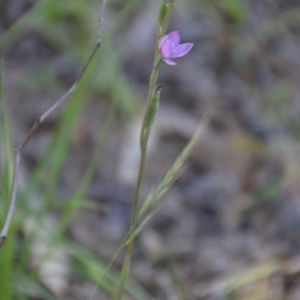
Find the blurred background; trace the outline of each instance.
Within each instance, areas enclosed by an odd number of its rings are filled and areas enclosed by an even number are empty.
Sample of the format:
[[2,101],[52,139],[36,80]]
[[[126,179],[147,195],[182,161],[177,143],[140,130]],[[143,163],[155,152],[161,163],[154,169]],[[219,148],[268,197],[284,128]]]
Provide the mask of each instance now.
[[[206,112],[215,104],[212,116],[198,145],[167,194],[158,205],[152,220],[137,238],[127,299],[214,300],[300,299],[300,72],[300,2],[295,0],[176,0],[168,31],[179,30],[182,42],[194,42],[194,47],[188,55],[178,60],[177,67],[163,66],[158,80],[163,84],[160,107],[149,146],[145,178],[142,189],[142,201],[159,181],[191,138]],[[25,149],[21,165],[17,210],[9,238],[0,253],[0,292],[2,299],[90,299],[111,299],[122,262],[122,255],[118,255],[109,271],[107,266],[127,232],[130,220],[131,206],[139,160],[138,138],[153,60],[159,0],[109,0],[105,16],[103,43],[70,102],[53,113],[44,123]],[[5,145],[16,146],[21,142],[37,117],[47,110],[72,84],[94,45],[101,1],[60,0],[0,0],[0,55],[2,59],[2,100],[0,106],[0,206],[0,220],[3,224],[8,203],[12,158]]]

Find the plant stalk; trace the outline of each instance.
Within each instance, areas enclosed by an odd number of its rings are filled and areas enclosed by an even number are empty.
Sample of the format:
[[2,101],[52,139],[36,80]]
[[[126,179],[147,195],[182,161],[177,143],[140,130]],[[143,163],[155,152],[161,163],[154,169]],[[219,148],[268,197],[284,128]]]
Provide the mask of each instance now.
[[[143,179],[145,163],[146,159],[148,136],[146,133],[147,129],[146,124],[148,117],[151,101],[153,97],[158,76],[158,72],[159,64],[155,63],[153,70],[150,77],[149,89],[146,106],[145,112],[141,129],[140,136],[140,149],[141,155],[136,187],[134,196],[133,207],[130,226],[130,233],[133,232],[137,219],[138,211],[139,198],[140,194],[142,179]],[[124,261],[121,273],[121,279],[118,288],[117,294],[115,298],[117,300],[121,300],[122,294],[128,278],[129,274],[134,244],[134,239],[131,239],[127,247]]]

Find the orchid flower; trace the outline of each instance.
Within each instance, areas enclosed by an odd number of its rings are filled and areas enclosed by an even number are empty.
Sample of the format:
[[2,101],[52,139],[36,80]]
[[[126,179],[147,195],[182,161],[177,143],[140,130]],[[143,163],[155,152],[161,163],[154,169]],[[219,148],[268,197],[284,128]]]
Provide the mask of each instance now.
[[176,58],[181,57],[185,55],[190,51],[194,44],[192,43],[179,44],[180,42],[180,36],[178,31],[173,31],[159,39],[158,46],[161,57],[164,62],[170,65],[176,65],[176,61],[175,63],[171,58]]

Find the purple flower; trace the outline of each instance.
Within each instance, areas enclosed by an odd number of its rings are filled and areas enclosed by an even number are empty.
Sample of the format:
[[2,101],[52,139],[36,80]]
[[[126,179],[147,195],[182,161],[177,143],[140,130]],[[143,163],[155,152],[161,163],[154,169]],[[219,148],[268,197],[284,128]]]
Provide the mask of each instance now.
[[194,44],[192,43],[179,44],[180,40],[179,32],[178,31],[174,31],[160,38],[158,44],[160,54],[164,62],[170,65],[176,65],[176,63],[169,58],[176,58],[181,57],[185,55],[190,51]]

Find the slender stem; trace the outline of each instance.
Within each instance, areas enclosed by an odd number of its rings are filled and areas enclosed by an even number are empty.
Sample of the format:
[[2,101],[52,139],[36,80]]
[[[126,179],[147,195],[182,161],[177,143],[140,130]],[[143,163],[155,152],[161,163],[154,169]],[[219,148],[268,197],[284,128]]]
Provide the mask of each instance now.
[[[140,149],[141,153],[139,169],[134,197],[132,214],[131,218],[130,231],[128,232],[132,232],[137,220],[138,208],[141,185],[143,177],[146,158],[147,143],[147,139],[145,139],[146,121],[147,120],[151,101],[153,97],[158,75],[158,70],[157,66],[154,66],[150,79],[148,96],[142,125],[140,135]],[[121,300],[123,292],[129,273],[132,255],[134,244],[134,239],[131,239],[128,244],[123,265],[122,267],[121,278],[118,288],[117,294],[115,298],[117,300]]]
[[[128,232],[132,232],[137,218],[138,206],[141,184],[143,176],[145,163],[146,153],[146,147],[141,153],[141,157],[140,162],[139,171],[136,188],[134,197],[133,210],[131,220],[130,231]],[[134,239],[132,239],[128,245],[127,247],[124,261],[121,274],[121,279],[116,297],[117,300],[120,300],[128,277],[130,268],[131,260],[134,244]]]
[[141,153],[145,150],[143,149],[144,147],[146,152],[147,142],[147,138],[145,141],[146,120],[147,122],[150,107],[151,105],[151,101],[153,97],[157,81],[158,73],[158,69],[155,67],[154,67],[150,77],[149,89],[144,116],[142,125],[141,129],[140,138],[140,147]]
[[154,60],[154,66],[150,78],[149,86],[149,90],[147,100],[146,107],[143,119],[140,136],[140,147],[141,155],[138,175],[134,198],[132,214],[129,235],[129,240],[122,268],[120,281],[115,299],[116,300],[121,300],[122,296],[129,274],[131,261],[135,238],[130,238],[132,233],[134,235],[134,230],[136,223],[138,220],[138,208],[141,185],[143,177],[146,157],[147,145],[148,140],[149,136],[149,130],[151,130],[147,124],[148,119],[152,100],[154,96],[158,75],[158,71],[162,64],[162,60],[159,53],[158,42],[160,37],[162,37],[165,33],[169,22],[170,14],[175,0],[169,2],[168,12],[162,29],[162,30],[157,29],[157,38],[155,47]]

